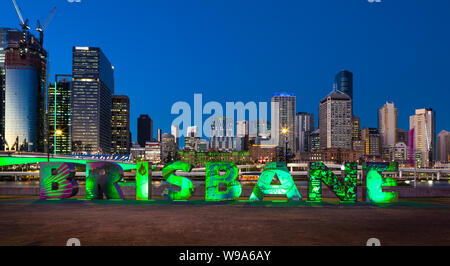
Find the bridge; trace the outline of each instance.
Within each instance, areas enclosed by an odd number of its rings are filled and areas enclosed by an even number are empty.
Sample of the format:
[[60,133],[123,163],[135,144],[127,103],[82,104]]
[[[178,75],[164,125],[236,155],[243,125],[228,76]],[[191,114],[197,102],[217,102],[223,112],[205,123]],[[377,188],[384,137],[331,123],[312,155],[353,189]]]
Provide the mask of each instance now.
[[[124,171],[127,171],[136,169],[136,164],[126,160],[118,160],[117,158],[122,159],[125,157],[97,156],[93,156],[77,155],[73,156],[53,155],[49,158],[47,154],[37,153],[26,153],[22,154],[0,154],[0,166],[7,166],[29,164],[34,164],[42,162],[65,162],[85,165],[89,162],[109,162],[116,163],[121,166]],[[387,173],[385,174],[393,176],[398,179],[405,179],[405,174],[417,172],[416,173],[419,179],[421,174],[427,174],[427,178],[440,180],[441,175],[450,175],[450,168],[434,169],[435,168],[429,169],[417,168],[419,169],[399,167],[398,172]],[[307,163],[290,163],[287,165],[292,176],[307,176],[309,164]],[[241,175],[259,175],[265,165],[237,165],[238,168]],[[0,176],[38,176],[40,172],[36,171],[34,172],[0,172]],[[178,172],[182,175],[192,177],[200,177],[205,176],[205,167],[201,168],[194,168],[190,173]],[[343,167],[343,165],[330,162],[325,162],[326,166],[336,174],[340,174]],[[358,165],[358,176],[362,176],[362,166]],[[154,177],[161,176],[161,171],[153,172]],[[130,177],[135,175],[131,173],[124,173],[125,177],[130,176]],[[82,176],[86,174],[81,172],[76,174],[78,176]]]
[[0,166],[7,166],[29,164],[34,164],[42,162],[63,162],[86,165],[89,162],[109,162],[116,163],[121,166],[124,171],[132,170],[136,168],[136,164],[125,160],[115,160],[114,158],[110,159],[109,157],[83,156],[84,155],[77,156],[73,156],[53,155],[52,154],[50,158],[47,154],[35,153],[26,153],[22,154],[0,154]]

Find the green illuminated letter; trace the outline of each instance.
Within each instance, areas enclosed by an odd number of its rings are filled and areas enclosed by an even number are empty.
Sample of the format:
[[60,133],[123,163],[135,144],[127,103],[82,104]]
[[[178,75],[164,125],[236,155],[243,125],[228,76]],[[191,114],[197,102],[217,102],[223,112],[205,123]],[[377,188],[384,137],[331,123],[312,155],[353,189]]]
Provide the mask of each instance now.
[[168,192],[165,196],[171,200],[188,200],[191,196],[194,190],[194,186],[190,179],[186,178],[187,177],[176,176],[174,173],[178,170],[185,172],[190,172],[193,167],[192,165],[181,161],[177,161],[169,164],[164,167],[162,171],[163,178],[169,183],[176,186],[180,188],[179,192],[169,187]]
[[310,163],[308,187],[309,197],[308,196],[309,201],[320,202],[322,201],[322,182],[324,182],[337,197],[342,201],[348,201],[353,202],[357,200],[357,163],[345,163],[345,176],[336,176],[332,171],[327,168],[323,162],[313,162]]
[[151,190],[152,186],[152,176],[149,162],[143,161],[136,163],[136,200],[147,200],[151,199],[151,194],[152,194]]
[[53,162],[49,163],[39,163],[40,171],[40,199],[62,199],[69,198],[75,196],[78,192],[78,184],[74,178],[75,176],[75,166],[70,163],[58,163]]
[[[237,166],[233,163],[217,162],[206,162],[206,170],[205,199],[210,201],[233,200],[239,198],[242,192],[242,188],[239,182],[236,180],[238,176],[238,170]],[[219,191],[219,184],[223,183],[226,187],[226,191]],[[224,175],[220,175],[220,170],[226,171]]]
[[[301,196],[291,176],[285,163],[283,162],[273,162],[271,163],[267,163],[249,199],[251,201],[259,201],[263,199],[265,195],[286,195],[289,200],[297,201],[301,200]],[[275,176],[277,177],[281,184],[282,185],[271,185],[272,182]]]
[[363,168],[365,172],[367,191],[367,201],[371,202],[380,203],[386,203],[394,201],[398,199],[398,192],[383,192],[381,188],[389,186],[392,187],[397,185],[395,179],[391,178],[383,178],[382,173],[384,171],[394,172],[398,170],[398,163],[394,162],[387,163],[383,162],[369,162],[364,164]]

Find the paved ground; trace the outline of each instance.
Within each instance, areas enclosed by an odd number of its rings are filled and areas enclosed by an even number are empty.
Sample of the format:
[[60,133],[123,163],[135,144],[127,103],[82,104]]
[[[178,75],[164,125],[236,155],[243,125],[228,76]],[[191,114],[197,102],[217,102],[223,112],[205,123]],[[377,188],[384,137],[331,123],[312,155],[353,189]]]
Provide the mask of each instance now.
[[364,245],[368,239],[374,237],[381,240],[382,245],[450,245],[450,199],[418,200],[403,202],[387,206],[374,206],[360,203],[352,206],[343,206],[332,200],[327,200],[321,205],[313,206],[307,203],[294,203],[262,202],[258,203],[238,202],[223,204],[211,204],[200,201],[178,202],[171,204],[165,201],[148,202],[126,201],[93,201],[77,200],[55,201],[40,201],[15,197],[0,197],[0,245],[65,245],[68,238],[79,238],[82,245],[238,245],[252,246],[283,245]]

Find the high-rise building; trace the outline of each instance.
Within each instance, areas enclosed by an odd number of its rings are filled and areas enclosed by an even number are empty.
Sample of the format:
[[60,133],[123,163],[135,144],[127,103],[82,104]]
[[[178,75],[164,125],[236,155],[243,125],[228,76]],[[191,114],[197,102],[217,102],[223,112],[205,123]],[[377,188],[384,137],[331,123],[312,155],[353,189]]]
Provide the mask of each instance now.
[[196,144],[200,141],[200,137],[197,137],[193,135],[195,134],[191,134],[191,136],[186,136],[184,139],[184,149],[187,151],[194,151],[196,148]]
[[141,114],[139,118],[138,119],[138,142],[141,147],[145,147],[145,143],[148,142],[152,142],[153,140],[153,122],[149,115],[147,114]]
[[378,110],[378,127],[382,140],[382,146],[392,146],[396,144],[397,136],[397,120],[398,112],[393,103],[386,102],[384,106]]
[[153,164],[160,164],[162,159],[161,147],[161,143],[160,142],[156,142],[150,141],[152,142],[146,142],[145,145],[145,160],[149,161]]
[[131,143],[130,128],[130,101],[128,96],[124,95],[112,95],[112,108],[111,113],[112,117],[111,122],[111,129],[112,133],[111,140],[111,154],[119,154],[121,155],[130,154]]
[[310,136],[311,134],[314,130],[314,115],[303,112],[298,112],[296,116],[296,124],[295,122],[296,128],[296,151],[301,152],[306,152],[311,151],[311,140]]
[[145,147],[142,147],[137,143],[132,142],[131,149],[130,147],[130,152],[132,160],[145,160]]
[[177,152],[177,148],[175,138],[172,134],[165,133],[161,135],[161,146],[162,158],[163,162],[167,163],[172,161],[175,160]]
[[397,128],[396,139],[396,143],[404,142],[407,146],[408,144],[409,132],[404,130],[400,128]]
[[61,75],[57,74],[55,78],[56,83],[54,85],[50,85],[47,91],[48,95],[47,102],[47,120],[48,122],[47,127],[50,143],[50,147],[54,154],[60,154],[64,155],[72,153],[71,121],[72,111],[72,103],[71,99],[72,91],[72,84],[71,75]]
[[342,92],[346,94],[351,98],[352,102],[352,111],[353,109],[353,73],[349,71],[345,70],[342,71],[335,75],[335,87],[337,90]]
[[267,138],[270,136],[271,126],[270,122],[266,119],[259,119],[261,120],[251,121],[249,123],[249,137],[252,138],[260,137]]
[[352,116],[352,150],[357,152],[360,154],[364,154],[364,142],[361,137],[361,122],[359,117]]
[[352,100],[348,95],[335,89],[333,92],[328,95],[320,102],[319,111],[320,144],[321,150],[332,148],[342,148],[347,150],[351,150],[352,146]]
[[5,119],[4,115],[5,101],[4,96],[5,98],[5,89],[6,85],[5,83],[6,79],[5,62],[6,47],[7,48],[10,37],[9,32],[14,29],[6,28],[0,28],[0,150],[4,150],[5,132]]
[[198,127],[196,126],[191,126],[187,127],[187,136],[190,137],[197,137],[198,135]]
[[311,132],[310,136],[311,142],[311,151],[316,151],[320,150],[320,129],[316,129],[315,131]]
[[450,132],[443,130],[438,134],[437,141],[437,145],[436,160],[443,163],[447,163],[450,162]]
[[352,141],[356,141],[361,139],[361,129],[360,131],[361,125],[360,118],[358,117],[353,116],[352,119]]
[[237,121],[236,124],[236,136],[239,137],[247,137],[249,134],[249,126],[248,121]]
[[172,125],[171,128],[171,135],[174,136],[176,144],[177,150],[179,147],[179,142],[180,134],[178,125]]
[[378,157],[380,157],[382,152],[381,137],[379,131],[375,128],[365,128],[361,131],[362,137],[362,139],[364,143],[364,155]]
[[234,122],[232,118],[222,117],[218,117],[211,119],[210,130],[210,136],[211,138],[216,137],[234,137],[234,126],[233,124]]
[[431,167],[435,159],[435,141],[436,137],[435,122],[435,112],[430,108],[425,109],[416,109],[415,115],[410,116],[410,130],[414,128],[414,145],[416,152],[416,157],[418,153],[421,161],[420,164],[421,167]]
[[44,152],[48,146],[44,144],[46,138],[45,125],[45,106],[47,83],[47,53],[42,46],[40,40],[27,31],[22,32],[13,30],[3,34],[8,40],[8,45],[4,53],[4,71],[4,105],[4,125],[5,147],[9,150],[32,151]]
[[162,134],[162,129],[157,129],[157,141],[160,142],[162,141],[162,136],[163,132]]
[[[279,93],[272,96],[271,103],[278,103],[278,110],[271,109],[273,110],[271,111],[276,113],[274,114],[278,114],[279,132],[278,146],[284,149],[285,147],[286,135],[288,143],[287,145],[288,149],[288,153],[294,153],[296,146],[296,128],[295,124],[296,116],[296,97],[294,94],[284,93]],[[285,135],[282,134],[283,129],[287,130]],[[271,122],[274,123],[274,121]]]
[[72,135],[73,145],[77,147],[83,152],[90,154],[109,154],[111,151],[111,124],[112,96],[114,93],[114,68],[99,47],[73,47],[73,60],[72,69],[73,73],[72,110]]

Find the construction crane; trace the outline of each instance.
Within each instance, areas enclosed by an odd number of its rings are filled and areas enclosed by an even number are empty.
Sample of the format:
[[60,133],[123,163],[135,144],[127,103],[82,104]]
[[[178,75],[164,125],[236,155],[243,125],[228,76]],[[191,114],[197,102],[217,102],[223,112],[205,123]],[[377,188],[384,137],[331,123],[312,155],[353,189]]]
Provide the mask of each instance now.
[[43,46],[44,34],[44,30],[46,29],[52,18],[56,10],[56,7],[54,7],[51,12],[44,24],[41,27],[41,24],[39,20],[37,20],[37,26],[36,30],[39,32],[40,36],[40,44],[42,48]]
[[23,28],[22,29],[24,32],[30,29],[29,24],[28,26],[29,22],[27,18],[25,21],[24,21],[20,11],[20,9],[17,4],[15,0],[12,0],[12,2],[15,8],[17,14],[19,18],[21,24],[19,25]]

